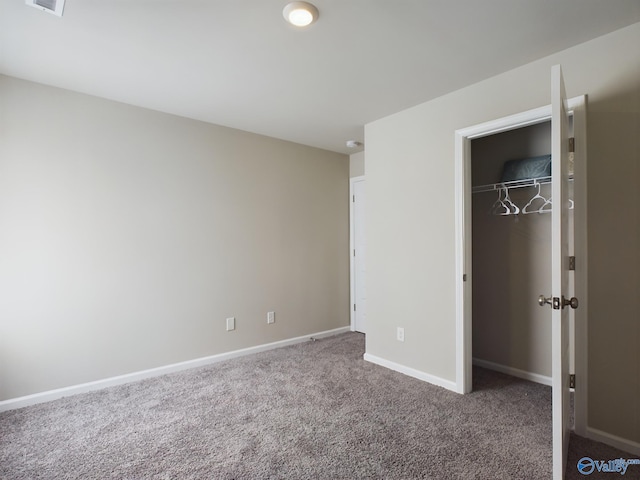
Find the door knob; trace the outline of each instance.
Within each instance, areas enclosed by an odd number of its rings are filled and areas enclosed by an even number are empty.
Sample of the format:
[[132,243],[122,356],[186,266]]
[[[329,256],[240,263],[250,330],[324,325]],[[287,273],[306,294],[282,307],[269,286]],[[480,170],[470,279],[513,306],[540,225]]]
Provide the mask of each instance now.
[[561,301],[559,297],[545,297],[544,295],[540,295],[538,299],[539,306],[543,306],[547,304],[551,305],[553,309],[558,310],[561,308]]
[[557,297],[545,297],[544,295],[540,295],[538,299],[539,306],[543,306],[547,304],[552,305],[553,309],[557,309],[564,308],[569,305],[572,309],[577,309],[579,304],[578,299],[574,297],[567,299],[562,295],[562,301]]
[[562,308],[566,307],[564,306],[569,306],[573,309],[577,309],[579,304],[578,300],[575,296],[570,299],[566,299],[563,295],[562,300]]
[[545,297],[544,295],[540,295],[538,299],[538,302],[540,306],[544,306],[546,304],[552,305],[552,297]]

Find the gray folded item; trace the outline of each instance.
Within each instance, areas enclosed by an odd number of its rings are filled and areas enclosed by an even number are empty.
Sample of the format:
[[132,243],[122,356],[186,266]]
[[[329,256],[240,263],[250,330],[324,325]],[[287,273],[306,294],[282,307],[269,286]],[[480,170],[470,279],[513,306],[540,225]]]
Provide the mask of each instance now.
[[551,176],[551,155],[543,155],[541,156],[507,161],[504,165],[501,182],[506,182],[527,179],[546,177]]

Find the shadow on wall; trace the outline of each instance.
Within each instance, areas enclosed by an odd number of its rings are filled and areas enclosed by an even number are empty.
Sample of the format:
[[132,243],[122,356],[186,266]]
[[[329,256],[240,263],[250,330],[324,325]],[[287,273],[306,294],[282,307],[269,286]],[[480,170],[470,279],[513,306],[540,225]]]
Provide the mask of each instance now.
[[[628,86],[628,90],[617,91],[615,95],[588,101],[588,176],[587,180],[588,202],[588,290],[589,312],[588,338],[589,384],[589,425],[596,429],[615,424],[617,435],[640,443],[640,348],[640,323],[638,319],[640,308],[640,274],[640,195],[638,186],[640,179],[640,85],[635,78]],[[611,408],[611,398],[616,398],[617,407],[615,413]]]

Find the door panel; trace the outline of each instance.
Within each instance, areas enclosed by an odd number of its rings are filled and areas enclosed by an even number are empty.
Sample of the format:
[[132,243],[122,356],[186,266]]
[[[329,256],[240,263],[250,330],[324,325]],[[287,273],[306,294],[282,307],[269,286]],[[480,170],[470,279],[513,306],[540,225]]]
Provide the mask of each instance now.
[[567,102],[561,68],[558,64],[552,68],[551,80],[552,106],[552,257],[552,292],[553,302],[551,318],[552,326],[552,388],[553,438],[553,480],[560,480],[564,477],[569,437],[569,308],[563,305],[564,296],[569,297],[569,244],[568,229],[569,207],[569,174],[568,167],[569,121]]
[[365,180],[353,182],[354,206],[353,210],[354,214],[353,223],[354,221],[354,284],[355,290],[354,294],[355,306],[355,330],[366,334],[366,245],[365,224],[364,220],[366,203],[365,186]]

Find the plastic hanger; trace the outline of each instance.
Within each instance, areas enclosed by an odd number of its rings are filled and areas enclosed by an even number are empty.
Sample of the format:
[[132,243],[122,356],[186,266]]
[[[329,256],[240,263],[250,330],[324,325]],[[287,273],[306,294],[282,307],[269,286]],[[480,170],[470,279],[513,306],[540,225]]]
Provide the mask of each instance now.
[[510,212],[505,215],[511,214],[516,215],[520,212],[520,208],[510,199],[507,187],[504,187],[505,195],[503,200],[507,206]]
[[498,189],[498,199],[495,201],[490,210],[490,213],[494,215],[509,215],[510,211],[509,207],[503,202],[502,195],[503,189],[506,193],[506,187],[502,187]]
[[[547,199],[541,195],[541,184],[536,182],[537,188],[537,192],[522,209],[522,213],[524,214],[539,213],[539,209],[543,206],[547,204]],[[544,203],[539,207],[532,211],[531,208],[533,204],[536,200],[540,200]]]
[[538,213],[547,213],[551,212],[552,208],[552,199],[550,198],[545,201],[545,203],[538,209]]

